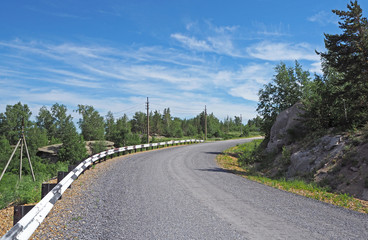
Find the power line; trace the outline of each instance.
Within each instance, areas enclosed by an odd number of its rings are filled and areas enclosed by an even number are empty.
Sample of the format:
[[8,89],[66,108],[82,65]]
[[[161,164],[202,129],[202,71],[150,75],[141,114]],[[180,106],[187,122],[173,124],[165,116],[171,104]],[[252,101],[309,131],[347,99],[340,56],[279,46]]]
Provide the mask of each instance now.
[[134,109],[135,108],[139,107],[140,106],[142,105],[140,104],[136,104],[134,105],[129,107],[125,109],[123,109],[117,112],[112,113],[115,114],[126,112]]

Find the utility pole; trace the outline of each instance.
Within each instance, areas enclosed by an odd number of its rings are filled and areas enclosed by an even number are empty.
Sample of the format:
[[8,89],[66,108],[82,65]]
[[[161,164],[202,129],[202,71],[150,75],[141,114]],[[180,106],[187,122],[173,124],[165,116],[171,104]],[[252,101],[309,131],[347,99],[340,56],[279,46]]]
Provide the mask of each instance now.
[[240,127],[241,133],[241,137],[242,135],[242,114],[240,114],[240,119],[241,129]]
[[149,143],[149,98],[147,97],[146,107],[147,111],[147,143]]
[[205,107],[205,140],[207,140],[207,115],[206,104]]
[[227,116],[227,133],[229,133],[229,127],[230,121],[229,116]]

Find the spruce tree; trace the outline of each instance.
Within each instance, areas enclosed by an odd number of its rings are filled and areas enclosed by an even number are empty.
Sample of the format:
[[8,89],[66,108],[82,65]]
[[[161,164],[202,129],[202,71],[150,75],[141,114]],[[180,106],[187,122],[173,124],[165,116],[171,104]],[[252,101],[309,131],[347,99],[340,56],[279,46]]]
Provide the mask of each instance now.
[[328,52],[316,52],[321,55],[325,76],[332,71],[336,71],[344,75],[340,80],[334,83],[339,90],[335,94],[334,98],[339,99],[345,104],[340,104],[339,114],[343,114],[346,110],[348,117],[345,122],[346,125],[359,125],[368,121],[368,25],[367,18],[363,17],[362,10],[357,1],[352,1],[347,5],[348,11],[332,10],[341,20],[338,27],[344,31],[340,34],[325,34],[325,46]]

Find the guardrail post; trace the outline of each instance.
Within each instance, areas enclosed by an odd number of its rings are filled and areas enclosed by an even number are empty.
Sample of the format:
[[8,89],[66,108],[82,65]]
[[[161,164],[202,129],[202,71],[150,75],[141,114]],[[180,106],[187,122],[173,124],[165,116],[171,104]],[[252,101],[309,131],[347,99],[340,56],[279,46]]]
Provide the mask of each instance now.
[[68,168],[68,172],[70,172],[76,168],[78,166],[76,165],[69,165]]
[[[43,183],[42,182],[41,195],[41,199],[45,197],[57,184]],[[59,199],[63,198],[62,197],[61,195]]]
[[26,205],[28,206],[22,205],[17,205],[19,206],[14,206],[13,224],[13,226],[24,216],[36,205]]
[[[69,172],[58,171],[57,176],[57,183],[59,183],[64,177],[68,175]],[[70,186],[67,188],[71,188],[71,184]]]

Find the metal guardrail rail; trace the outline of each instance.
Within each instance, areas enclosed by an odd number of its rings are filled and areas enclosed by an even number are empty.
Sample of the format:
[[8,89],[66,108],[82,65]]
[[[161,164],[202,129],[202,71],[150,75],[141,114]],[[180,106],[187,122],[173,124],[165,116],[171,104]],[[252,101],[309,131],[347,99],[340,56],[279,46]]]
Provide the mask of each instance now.
[[169,145],[190,143],[194,143],[205,142],[202,140],[191,139],[191,140],[170,141],[157,143],[145,144],[124,147],[112,149],[96,154],[88,158],[83,161],[73,170],[66,176],[38,203],[20,220],[3,236],[2,236],[0,240],[21,239],[29,239],[51,210],[54,205],[64,192],[80,174],[92,164],[100,159],[112,154],[119,153],[127,151],[140,149],[145,148],[164,146]]

